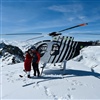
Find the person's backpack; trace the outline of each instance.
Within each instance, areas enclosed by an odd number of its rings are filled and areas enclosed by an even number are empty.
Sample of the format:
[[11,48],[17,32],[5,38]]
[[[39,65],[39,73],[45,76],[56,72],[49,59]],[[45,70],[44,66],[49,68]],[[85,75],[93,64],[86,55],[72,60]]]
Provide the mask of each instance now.
[[38,61],[38,57],[35,51],[33,54],[33,57],[32,62],[37,62]]

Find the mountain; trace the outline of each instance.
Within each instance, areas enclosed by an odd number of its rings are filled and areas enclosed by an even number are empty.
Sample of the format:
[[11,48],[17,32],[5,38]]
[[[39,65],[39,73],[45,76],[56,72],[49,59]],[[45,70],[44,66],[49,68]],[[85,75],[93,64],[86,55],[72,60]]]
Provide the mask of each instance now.
[[36,42],[30,41],[12,41],[8,40],[4,40],[0,42],[3,43],[1,42],[5,43],[7,45],[12,45],[17,47],[23,51],[24,52],[32,46],[34,46],[32,45]]
[[24,59],[23,53],[21,49],[20,49],[16,46],[12,45],[8,45],[3,42],[1,43],[0,44],[0,57],[2,60],[2,64],[12,64],[12,60],[14,56],[15,58],[15,62],[18,63],[22,62]]

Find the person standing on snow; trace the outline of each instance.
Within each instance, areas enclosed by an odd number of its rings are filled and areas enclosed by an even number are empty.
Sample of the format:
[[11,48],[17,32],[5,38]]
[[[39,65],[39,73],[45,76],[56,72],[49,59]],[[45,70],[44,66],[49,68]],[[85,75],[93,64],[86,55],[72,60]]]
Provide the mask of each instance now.
[[15,60],[15,55],[12,59],[12,63],[15,64],[16,63]]
[[32,58],[32,54],[31,56],[32,52],[31,49],[28,49],[28,51],[26,51],[24,63],[24,69],[27,74],[27,77],[30,78],[31,65]]
[[34,76],[36,76],[36,72],[38,76],[40,76],[39,65],[40,58],[40,54],[35,50],[32,50],[32,64],[34,72]]

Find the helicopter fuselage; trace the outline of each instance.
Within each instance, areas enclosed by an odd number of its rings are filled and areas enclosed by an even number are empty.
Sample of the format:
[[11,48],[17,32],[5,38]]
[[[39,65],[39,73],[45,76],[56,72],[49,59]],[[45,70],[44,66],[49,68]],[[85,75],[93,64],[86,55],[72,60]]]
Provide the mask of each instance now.
[[74,37],[66,36],[57,36],[52,38],[54,39],[51,41],[52,40],[47,40],[41,41],[35,44],[34,45],[39,53],[40,53],[41,58],[41,62],[46,63],[59,63],[64,61],[65,60],[67,61],[77,56],[78,55],[79,55],[81,49],[86,46],[90,46],[93,44],[90,42],[84,42],[74,41]]

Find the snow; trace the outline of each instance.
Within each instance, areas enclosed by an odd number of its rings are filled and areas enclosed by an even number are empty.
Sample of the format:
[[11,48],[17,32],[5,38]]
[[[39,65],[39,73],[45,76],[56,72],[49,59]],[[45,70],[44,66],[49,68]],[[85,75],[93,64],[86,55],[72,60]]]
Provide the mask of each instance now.
[[82,63],[90,68],[91,68],[92,72],[94,70],[95,71],[99,73],[100,73],[100,46],[91,46],[87,47],[83,49],[80,51],[80,55],[74,59],[76,59],[76,61],[80,59],[80,56],[82,60],[81,61]]
[[[26,75],[23,71],[23,63],[20,63],[11,65],[7,65],[1,66],[0,72],[1,80],[0,79],[1,94],[0,99],[3,100],[27,100],[33,99],[32,100],[40,99],[61,100],[79,100],[83,99],[87,100],[90,99],[95,100],[100,99],[100,46],[93,46],[95,47],[90,46],[92,47],[87,47],[82,49],[79,56],[67,62],[66,70],[65,71],[65,75],[62,75],[63,71],[60,65],[62,64],[56,64],[56,66],[55,66],[52,64],[48,64],[45,68],[41,77],[33,77],[29,79],[28,79]],[[23,75],[25,77],[20,78],[19,75]],[[33,76],[33,69],[31,72],[31,76]],[[41,62],[39,66],[40,68],[41,66]]]

